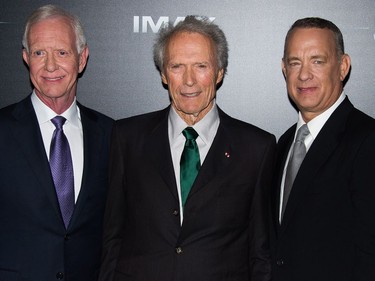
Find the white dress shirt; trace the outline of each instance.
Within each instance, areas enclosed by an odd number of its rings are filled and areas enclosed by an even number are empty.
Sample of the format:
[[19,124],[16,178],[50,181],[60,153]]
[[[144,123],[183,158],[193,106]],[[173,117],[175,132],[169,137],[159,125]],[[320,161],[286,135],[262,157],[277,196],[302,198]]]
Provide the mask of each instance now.
[[[60,115],[66,118],[66,121],[63,126],[63,130],[68,140],[72,156],[72,160],[74,177],[74,185],[75,201],[77,201],[81,186],[83,170],[84,155],[83,142],[83,133],[80,112],[75,99],[71,106],[66,111]],[[31,96],[31,100],[37,117],[47,157],[49,158],[51,140],[55,129],[56,128],[51,121],[51,119],[58,115],[38,98],[34,91]]]
[[292,148],[294,144],[296,136],[298,129],[306,123],[310,133],[306,137],[304,141],[306,148],[306,153],[307,153],[313,142],[318,135],[320,131],[327,121],[331,115],[344,100],[346,96],[344,92],[342,93],[336,102],[332,106],[322,113],[311,120],[307,123],[303,120],[301,113],[299,111],[299,116],[297,124],[293,142],[290,148],[285,164],[283,171],[282,181],[281,181],[279,209],[279,222],[281,222],[281,212],[283,199],[286,170],[289,160]]
[[[181,132],[188,126],[184,120],[178,115],[175,109],[171,105],[168,121],[168,130],[170,146],[176,181],[178,192],[180,207],[180,212],[181,224],[183,219],[180,184],[180,161],[186,139]],[[199,122],[192,126],[199,135],[196,140],[199,150],[200,160],[202,165],[215,137],[220,123],[218,111],[216,104],[214,102],[214,105],[210,111]]]

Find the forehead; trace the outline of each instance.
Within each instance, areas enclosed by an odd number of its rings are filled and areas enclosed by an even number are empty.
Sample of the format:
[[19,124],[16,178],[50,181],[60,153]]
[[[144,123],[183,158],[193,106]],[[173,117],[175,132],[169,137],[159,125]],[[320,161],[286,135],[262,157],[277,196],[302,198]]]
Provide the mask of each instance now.
[[75,34],[73,28],[68,19],[64,17],[58,16],[60,17],[54,17],[41,20],[35,23],[30,26],[29,35],[29,39],[34,37],[38,38],[49,37],[58,37],[75,38]]
[[290,34],[286,46],[286,53],[300,51],[308,49],[322,49],[331,51],[336,52],[335,43],[335,39],[333,31],[326,28],[295,28]]

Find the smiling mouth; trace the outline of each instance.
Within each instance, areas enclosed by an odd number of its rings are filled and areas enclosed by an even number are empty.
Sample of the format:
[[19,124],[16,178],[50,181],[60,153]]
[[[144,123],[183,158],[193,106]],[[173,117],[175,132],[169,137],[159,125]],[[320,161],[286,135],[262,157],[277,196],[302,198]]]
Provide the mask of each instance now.
[[306,93],[315,91],[316,87],[299,87],[298,90],[300,93]]
[[199,92],[195,92],[193,93],[181,93],[182,96],[187,97],[196,97],[201,93]]
[[59,76],[61,77],[55,77],[51,78],[45,77],[43,78],[48,81],[52,81],[52,82],[60,80],[64,78],[64,76]]

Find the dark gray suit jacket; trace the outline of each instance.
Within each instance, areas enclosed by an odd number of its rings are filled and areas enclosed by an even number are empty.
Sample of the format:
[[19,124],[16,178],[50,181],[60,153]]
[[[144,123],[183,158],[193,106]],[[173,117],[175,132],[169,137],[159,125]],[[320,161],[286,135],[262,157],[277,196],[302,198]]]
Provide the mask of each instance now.
[[267,201],[271,180],[275,143],[275,137],[253,126],[230,117],[219,109],[220,123],[216,136],[188,197],[184,211],[184,222],[180,226],[179,202],[168,136],[168,108],[161,111],[118,121],[114,131],[111,151],[110,178],[110,187],[105,218],[104,257],[99,281],[129,281],[191,281],[270,280],[269,242],[267,220],[269,216]]
[[295,126],[291,127],[280,139],[278,144],[277,171],[273,202],[274,210],[274,223],[276,231],[273,241],[274,257],[273,267],[274,281],[330,281],[334,280],[347,281],[375,281],[375,185],[374,181],[375,165],[375,120],[354,108],[347,97],[333,113],[321,130],[309,150],[296,177],[288,202],[281,226],[278,222],[279,195],[282,173],[286,158],[294,136]]
[[0,110],[0,249],[0,280],[9,281],[42,281],[62,279],[68,281],[96,281],[100,261],[102,232],[102,221],[108,184],[107,167],[110,134],[113,122],[111,119],[99,113],[79,105],[83,129],[84,149],[84,167],[81,189],[69,227],[66,232],[61,216],[47,157],[35,112],[29,97],[20,102]]

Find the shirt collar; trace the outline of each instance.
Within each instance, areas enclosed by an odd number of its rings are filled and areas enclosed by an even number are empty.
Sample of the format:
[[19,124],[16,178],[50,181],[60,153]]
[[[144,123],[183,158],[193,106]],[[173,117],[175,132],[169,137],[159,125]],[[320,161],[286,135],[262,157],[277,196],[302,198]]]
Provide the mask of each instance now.
[[[196,131],[204,143],[207,144],[212,142],[211,137],[215,135],[219,122],[219,115],[217,107],[215,100],[213,102],[213,106],[209,112],[197,123],[192,126]],[[179,137],[184,129],[189,126],[177,113],[172,105],[169,114],[170,139],[173,141]]]
[[[322,113],[311,120],[307,123],[308,128],[313,139],[315,139],[324,125],[327,121],[331,115],[344,100],[346,96],[344,92],[343,91],[335,103],[329,108]],[[305,122],[302,117],[301,112],[299,112],[299,116],[296,131],[297,132],[298,130]]]
[[[42,124],[48,122],[57,115],[54,111],[42,102],[36,94],[34,90],[31,96],[31,100],[35,111],[36,113],[39,124]],[[66,118],[68,122],[72,124],[73,126],[80,127],[80,114],[79,109],[77,105],[76,98],[74,98],[74,100],[70,107],[64,112],[60,115]]]

